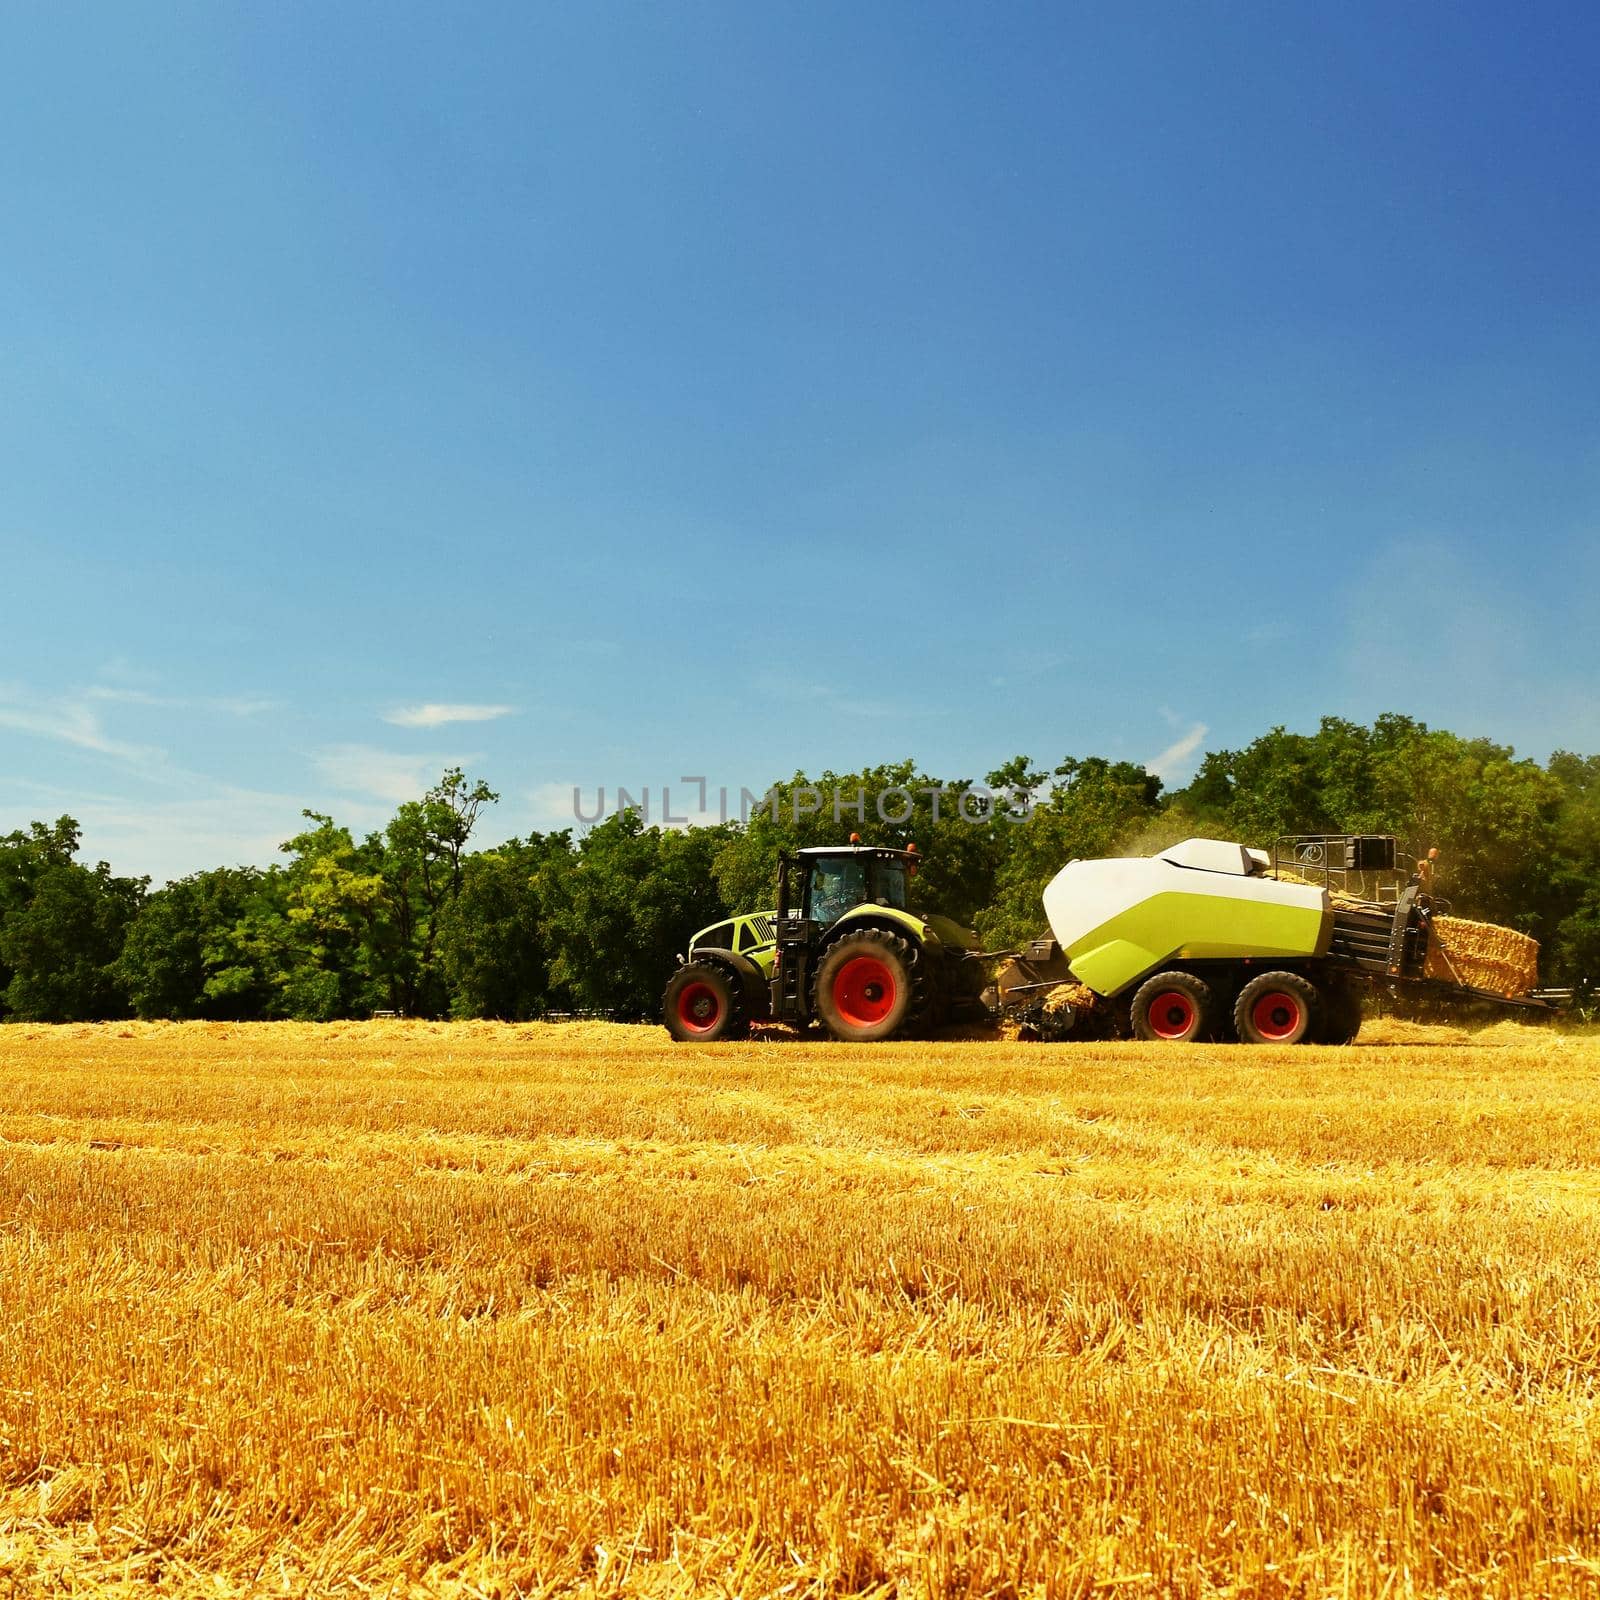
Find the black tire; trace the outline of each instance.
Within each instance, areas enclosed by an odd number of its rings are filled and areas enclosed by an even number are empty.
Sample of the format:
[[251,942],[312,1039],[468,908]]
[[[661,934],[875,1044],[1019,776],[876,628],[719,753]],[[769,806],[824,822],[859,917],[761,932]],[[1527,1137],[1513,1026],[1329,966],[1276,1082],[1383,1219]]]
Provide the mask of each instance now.
[[1130,1021],[1135,1037],[1145,1041],[1184,1043],[1210,1039],[1214,1036],[1220,1015],[1220,1008],[1210,985],[1194,974],[1168,970],[1148,979],[1135,994],[1130,1009]]
[[744,1037],[749,1031],[749,1019],[744,1015],[742,987],[736,978],[720,965],[704,961],[693,961],[679,967],[667,984],[663,999],[663,1022],[673,1039],[683,1042],[707,1043]]
[[1258,974],[1240,992],[1234,1007],[1234,1022],[1240,1042],[1251,1044],[1291,1045],[1314,1042],[1323,1036],[1325,1008],[1322,995],[1314,984],[1297,973],[1277,971]]
[[833,1038],[853,1042],[877,1042],[903,1031],[917,1017],[917,961],[909,942],[882,929],[869,928],[841,937],[827,949],[817,967],[813,988],[813,1012]]
[[1320,1041],[1328,1045],[1341,1046],[1353,1043],[1359,1034],[1363,1018],[1362,989],[1355,981],[1342,977],[1325,986],[1324,996],[1325,1008]]

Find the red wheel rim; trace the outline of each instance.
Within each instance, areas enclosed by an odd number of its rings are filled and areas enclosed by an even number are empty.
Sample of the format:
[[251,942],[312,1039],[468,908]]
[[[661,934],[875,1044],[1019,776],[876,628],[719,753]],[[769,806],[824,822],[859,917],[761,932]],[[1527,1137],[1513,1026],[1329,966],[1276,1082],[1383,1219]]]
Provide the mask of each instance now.
[[1196,1008],[1192,998],[1185,991],[1173,989],[1159,993],[1149,1004],[1146,1015],[1151,1031],[1159,1038],[1173,1040],[1185,1039],[1192,1031],[1196,1020]]
[[1252,1009],[1252,1023],[1257,1033],[1265,1040],[1280,1041],[1292,1038],[1302,1026],[1303,1006],[1296,996],[1285,991],[1269,991],[1258,998]]
[[677,1010],[680,1022],[686,1030],[696,1033],[708,1033],[714,1030],[721,1019],[722,1009],[721,998],[712,986],[702,981],[694,981],[684,986],[678,995]]
[[836,975],[833,984],[833,998],[837,1011],[846,1023],[859,1027],[869,1027],[882,1022],[891,1012],[897,999],[897,979],[892,969],[880,958],[869,956],[856,956],[845,962]]

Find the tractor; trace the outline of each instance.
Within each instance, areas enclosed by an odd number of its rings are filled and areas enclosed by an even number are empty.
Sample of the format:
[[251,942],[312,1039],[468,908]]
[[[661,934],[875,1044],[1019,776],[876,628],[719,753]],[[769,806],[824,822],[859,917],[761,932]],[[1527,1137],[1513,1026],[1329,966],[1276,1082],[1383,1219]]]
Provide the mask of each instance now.
[[779,856],[776,910],[736,916],[700,930],[668,983],[663,1000],[664,1024],[678,1041],[708,1042],[743,1037],[755,1021],[779,1021],[803,1030],[818,1023],[835,1039],[866,1043],[925,1031],[981,1014],[986,967],[973,933],[948,917],[911,911],[907,891],[921,863],[914,844],[905,850],[863,845],[854,834],[849,845],[806,848]]

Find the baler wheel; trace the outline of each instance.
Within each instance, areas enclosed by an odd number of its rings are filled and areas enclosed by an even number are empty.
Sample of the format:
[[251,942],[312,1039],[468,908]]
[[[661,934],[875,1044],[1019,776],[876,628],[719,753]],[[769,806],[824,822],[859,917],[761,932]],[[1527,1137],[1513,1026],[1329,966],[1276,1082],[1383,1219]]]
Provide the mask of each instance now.
[[1315,1041],[1322,1034],[1324,1013],[1323,999],[1316,986],[1303,976],[1291,972],[1279,971],[1263,973],[1252,979],[1240,992],[1234,1007],[1234,1020],[1240,1042],[1252,1044],[1292,1045]]
[[1130,1009],[1130,1020],[1135,1036],[1142,1040],[1168,1042],[1190,1042],[1213,1038],[1219,1018],[1219,1009],[1213,990],[1203,979],[1187,972],[1169,971],[1157,974],[1145,982],[1135,994]]

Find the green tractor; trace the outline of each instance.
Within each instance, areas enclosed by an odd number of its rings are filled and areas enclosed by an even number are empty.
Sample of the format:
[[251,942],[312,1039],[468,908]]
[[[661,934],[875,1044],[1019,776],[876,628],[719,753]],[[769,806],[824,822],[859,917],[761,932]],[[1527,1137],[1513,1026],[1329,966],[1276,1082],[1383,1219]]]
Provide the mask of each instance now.
[[938,914],[920,915],[908,909],[908,885],[920,862],[914,846],[904,850],[852,844],[805,849],[779,857],[777,910],[734,917],[701,930],[665,988],[663,1022],[677,1041],[709,1042],[743,1037],[753,1022],[773,1020],[803,1029],[818,1022],[836,1039],[865,1042],[916,1033],[983,1013],[980,998],[987,970],[973,932]]

